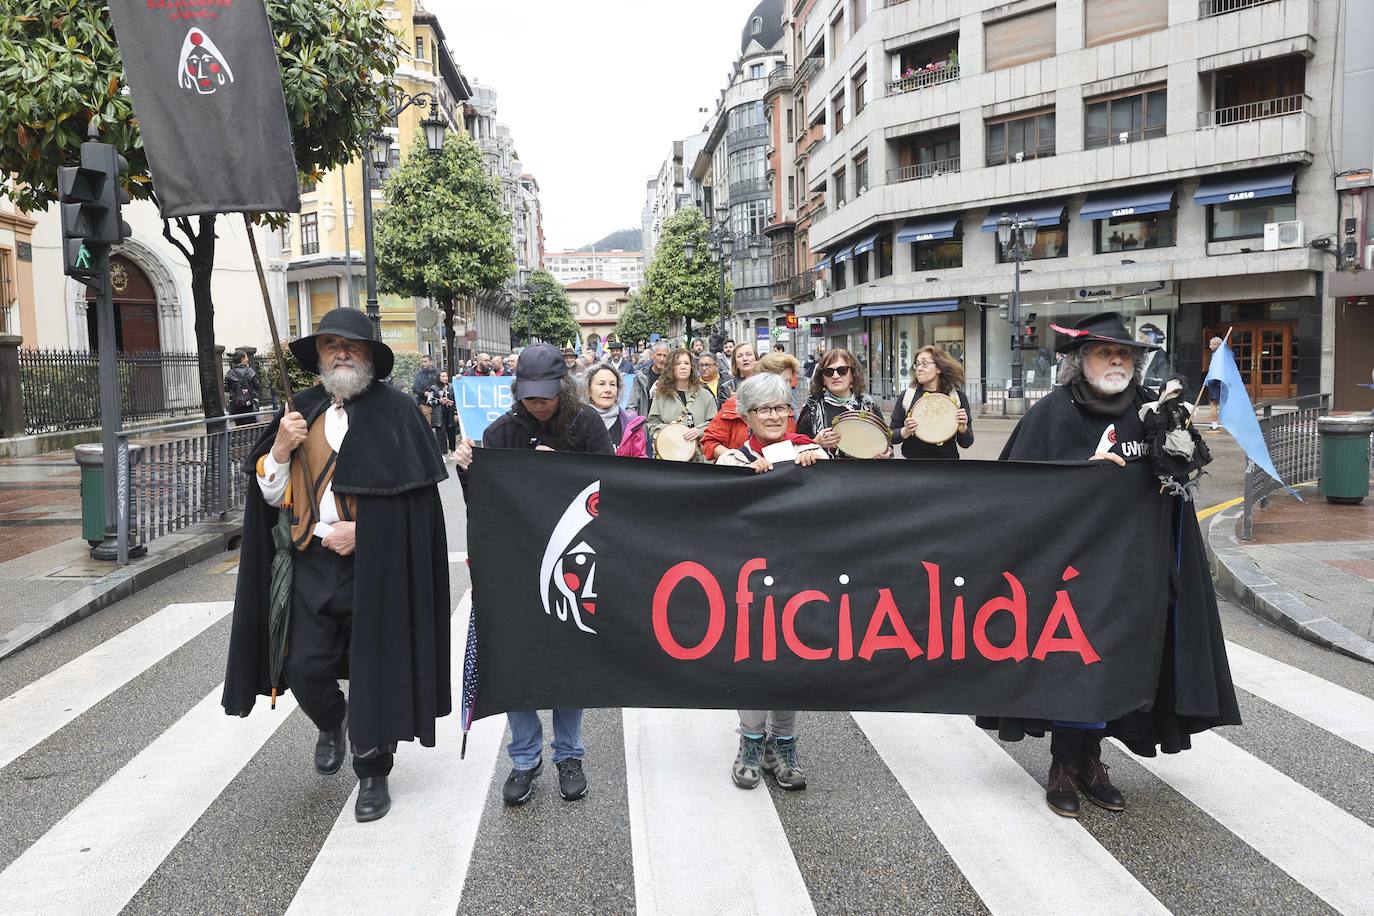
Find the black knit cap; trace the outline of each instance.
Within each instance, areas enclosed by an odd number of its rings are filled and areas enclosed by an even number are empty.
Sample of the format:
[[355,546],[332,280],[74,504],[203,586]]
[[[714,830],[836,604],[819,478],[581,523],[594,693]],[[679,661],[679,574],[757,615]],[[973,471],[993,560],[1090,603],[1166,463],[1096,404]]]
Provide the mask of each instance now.
[[316,374],[320,374],[317,341],[321,335],[331,335],[348,339],[368,342],[371,348],[374,377],[379,380],[389,378],[394,365],[394,354],[387,345],[374,339],[372,322],[361,310],[342,307],[330,311],[322,318],[313,335],[302,337],[290,342],[289,347],[302,367],[308,371]]

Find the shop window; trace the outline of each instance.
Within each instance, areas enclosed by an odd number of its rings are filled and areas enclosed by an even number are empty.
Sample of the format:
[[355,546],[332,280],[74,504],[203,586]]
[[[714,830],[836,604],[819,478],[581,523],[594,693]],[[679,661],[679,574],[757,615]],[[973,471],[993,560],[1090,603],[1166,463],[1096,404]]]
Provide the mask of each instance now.
[[1085,42],[1088,47],[1100,45],[1167,28],[1169,0],[1085,0]]
[[915,271],[925,271],[961,268],[963,243],[962,234],[951,238],[912,242],[913,263]]
[[1172,211],[1095,220],[1095,252],[1103,253],[1175,246],[1176,212]]
[[[1039,227],[1029,260],[1053,259],[1067,257],[1068,253],[1067,225]],[[1005,255],[1002,245],[998,242],[994,233],[988,233],[993,235],[993,243],[996,249],[999,263],[1007,263],[1009,259]]]
[[1009,118],[987,122],[986,128],[987,146],[987,165],[991,166],[1056,155],[1056,117],[1053,108],[1042,111],[1018,114]]
[[879,238],[875,250],[877,261],[877,276],[881,278],[891,276],[894,271],[894,245],[892,235],[885,234]]
[[1167,131],[1167,91],[1165,87],[1158,86],[1144,90],[1138,90],[1128,94],[1087,102],[1085,110],[1085,148],[1092,148],[1164,136]]
[[1274,197],[1254,199],[1209,206],[1209,242],[1235,239],[1263,238],[1265,223],[1292,220],[1296,218],[1296,194]]
[[1041,9],[989,23],[985,27],[985,67],[989,71],[1010,67],[1052,57],[1056,50],[1055,17],[1056,8],[1052,5]]

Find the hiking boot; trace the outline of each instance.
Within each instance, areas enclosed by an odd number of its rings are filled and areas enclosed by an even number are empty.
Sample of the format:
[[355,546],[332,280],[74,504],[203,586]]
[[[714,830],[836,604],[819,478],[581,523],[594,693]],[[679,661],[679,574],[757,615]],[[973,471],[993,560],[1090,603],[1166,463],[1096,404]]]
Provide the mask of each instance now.
[[762,764],[763,770],[772,776],[779,787],[788,790],[804,790],[807,786],[807,780],[799,761],[797,738],[793,737],[771,738],[767,740]]
[[1109,768],[1098,759],[1085,758],[1079,762],[1076,779],[1076,784],[1087,796],[1090,801],[1107,810],[1117,812],[1124,811],[1126,806],[1123,795],[1110,781],[1108,774]]
[[1052,762],[1049,772],[1046,799],[1053,812],[1064,817],[1078,818],[1080,810],[1080,803],[1076,788],[1077,769],[1071,764],[1063,764],[1056,760]]
[[556,761],[559,777],[560,791],[564,800],[571,801],[580,799],[586,795],[588,786],[580,758],[569,758],[562,761]]
[[732,769],[732,778],[736,785],[744,789],[754,789],[761,780],[761,763],[765,743],[762,737],[741,736],[739,751]]
[[532,794],[532,782],[542,773],[542,757],[533,768],[524,770],[517,768],[512,770],[503,787],[503,799],[505,804],[509,806],[516,806],[521,805],[528,801]]

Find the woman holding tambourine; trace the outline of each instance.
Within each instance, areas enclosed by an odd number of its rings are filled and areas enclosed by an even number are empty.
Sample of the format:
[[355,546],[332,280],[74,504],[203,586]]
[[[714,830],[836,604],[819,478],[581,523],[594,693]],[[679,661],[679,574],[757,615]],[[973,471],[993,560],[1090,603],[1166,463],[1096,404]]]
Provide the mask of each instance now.
[[893,444],[899,446],[905,459],[959,459],[959,448],[970,448],[974,440],[968,400],[962,390],[964,375],[962,366],[940,347],[926,346],[917,351],[912,369],[912,384],[895,406],[890,423]]
[[833,349],[825,352],[811,378],[809,398],[802,409],[797,422],[797,431],[823,447],[832,458],[886,458],[891,456],[890,431],[875,400],[866,393],[866,381],[863,370],[851,353],[844,349]]
[[707,425],[717,412],[715,397],[700,382],[692,355],[686,349],[677,349],[670,354],[663,372],[655,386],[648,418],[648,433],[654,444],[655,456],[661,459],[702,462],[701,438]]

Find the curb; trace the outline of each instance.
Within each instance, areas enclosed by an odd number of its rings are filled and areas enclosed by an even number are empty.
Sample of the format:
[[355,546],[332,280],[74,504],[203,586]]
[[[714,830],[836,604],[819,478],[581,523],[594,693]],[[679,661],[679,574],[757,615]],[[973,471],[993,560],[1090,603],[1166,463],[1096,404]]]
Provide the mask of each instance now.
[[53,606],[38,619],[22,625],[0,636],[0,661],[60,631],[197,563],[226,551],[231,540],[242,532],[241,513],[233,513],[229,521],[203,524],[195,527],[189,537],[166,553],[112,572]]
[[1306,640],[1364,661],[1374,663],[1374,644],[1313,609],[1297,596],[1285,590],[1261,570],[1240,545],[1234,532],[1243,507],[1237,506],[1219,513],[1211,519],[1206,540],[1208,557],[1212,564],[1218,589],[1228,594],[1247,610]]

